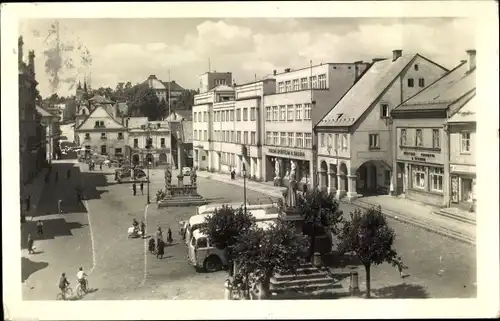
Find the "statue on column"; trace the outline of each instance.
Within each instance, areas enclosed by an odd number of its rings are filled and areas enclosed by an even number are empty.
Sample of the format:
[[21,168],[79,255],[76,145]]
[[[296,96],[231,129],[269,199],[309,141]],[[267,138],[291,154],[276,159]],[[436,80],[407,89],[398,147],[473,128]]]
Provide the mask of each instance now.
[[167,167],[165,170],[165,184],[167,187],[171,185],[172,174],[171,173],[169,168]]
[[296,181],[296,162],[292,160],[291,163],[290,177],[290,180]]

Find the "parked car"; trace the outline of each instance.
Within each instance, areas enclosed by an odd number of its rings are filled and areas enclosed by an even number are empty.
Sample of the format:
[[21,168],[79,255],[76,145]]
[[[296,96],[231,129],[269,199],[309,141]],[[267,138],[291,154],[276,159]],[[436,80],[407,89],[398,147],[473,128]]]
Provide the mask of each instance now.
[[191,174],[191,168],[189,167],[184,167],[183,166],[182,171],[183,176],[190,176]]

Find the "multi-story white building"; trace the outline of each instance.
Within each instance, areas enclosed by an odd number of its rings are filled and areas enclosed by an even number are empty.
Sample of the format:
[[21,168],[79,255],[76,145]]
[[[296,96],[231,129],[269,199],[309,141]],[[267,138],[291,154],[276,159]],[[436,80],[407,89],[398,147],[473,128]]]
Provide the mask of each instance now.
[[[222,170],[222,163],[221,159],[222,155],[219,155],[220,148],[215,150],[214,145],[214,131],[213,112],[215,107],[220,111],[234,107],[234,88],[224,85],[220,85],[205,92],[195,95],[193,108],[192,112],[193,116],[192,124],[193,128],[193,144],[194,154],[193,165],[200,170]],[[210,75],[205,74],[199,77],[205,78]],[[202,92],[201,87],[199,92]]]
[[314,146],[316,141],[313,128],[340,99],[364,72],[369,64],[361,62],[353,63],[328,63],[292,71],[287,69],[281,74],[274,73],[276,92],[264,96],[264,121],[263,125],[264,139],[262,154],[263,162],[262,166],[263,176],[266,181],[274,180],[276,184],[288,185],[290,171],[294,163],[296,170],[296,179],[301,187],[306,184],[313,188],[316,181],[315,150]]
[[227,86],[232,86],[232,72],[219,72],[213,71],[215,72],[207,72],[199,76],[199,94],[207,93],[214,88],[222,85]]
[[[130,148],[130,158],[133,164],[144,164],[151,163],[151,165],[156,166],[162,164],[166,164],[171,162],[171,134],[170,123],[167,121],[148,121],[147,117],[130,117],[125,119],[126,124],[128,131],[128,145]],[[150,140],[148,149],[148,139]]]

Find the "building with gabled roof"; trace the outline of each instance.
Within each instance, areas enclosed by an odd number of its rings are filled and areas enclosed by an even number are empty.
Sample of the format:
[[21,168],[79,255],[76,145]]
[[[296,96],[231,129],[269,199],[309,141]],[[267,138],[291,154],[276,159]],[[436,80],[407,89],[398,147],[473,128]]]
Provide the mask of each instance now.
[[171,103],[174,103],[180,96],[185,89],[174,81],[166,82],[160,80],[154,75],[150,75],[141,85],[147,85],[147,88],[152,89],[155,93],[160,101],[163,100],[166,102],[168,101],[168,92],[170,92],[170,97]]
[[370,193],[388,193],[391,187],[392,167],[391,122],[390,111],[409,98],[421,91],[427,86],[443,76],[449,70],[419,54],[403,55],[401,50],[393,50],[392,59],[375,59],[369,68],[361,77],[330,110],[316,126],[318,137],[317,151],[318,155],[317,159],[319,186],[332,193],[336,192],[338,198],[346,196],[350,199]]
[[127,128],[118,120],[109,113],[104,106],[98,106],[93,110],[80,122],[75,127],[75,143],[85,150],[85,155],[89,156],[96,153],[102,155],[120,158],[129,155],[128,146]]
[[[438,206],[448,206],[450,202],[449,167],[451,149],[450,132],[446,121],[475,96],[476,80],[475,50],[468,50],[468,61],[463,61],[455,68],[432,83],[422,91],[411,97],[392,110],[394,146],[393,153],[393,164],[394,170],[393,177],[395,195],[403,194],[407,198]],[[460,144],[453,144],[454,148],[458,148]]]

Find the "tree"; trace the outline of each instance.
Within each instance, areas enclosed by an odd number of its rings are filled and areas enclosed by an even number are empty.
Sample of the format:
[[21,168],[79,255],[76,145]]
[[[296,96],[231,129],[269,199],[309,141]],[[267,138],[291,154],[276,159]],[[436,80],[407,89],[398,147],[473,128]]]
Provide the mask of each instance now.
[[194,103],[194,96],[197,92],[193,90],[184,90],[179,97],[175,102],[174,106],[176,109],[191,110]]
[[242,233],[236,238],[236,242],[231,247],[231,252],[237,258],[238,266],[237,277],[246,276],[252,274],[255,280],[261,285],[260,289],[263,298],[267,297],[269,292],[270,279],[273,273],[296,273],[296,271],[302,261],[303,255],[309,246],[309,242],[306,236],[297,233],[293,223],[279,221],[275,224],[271,224],[268,229],[264,229],[256,227],[247,230]]
[[255,223],[255,219],[249,211],[245,213],[242,207],[235,209],[226,205],[224,205],[220,208],[216,209],[214,213],[206,216],[206,225],[201,228],[201,232],[207,235],[211,244],[213,244],[220,249],[229,249],[228,255],[232,258],[230,248],[236,241],[237,237],[252,227]]
[[157,96],[153,90],[146,88],[138,87],[138,90],[135,94],[131,104],[131,113],[137,115],[141,115],[146,117],[150,120],[157,120],[161,118],[161,113],[160,102]]
[[394,265],[398,264],[397,258],[397,254],[393,246],[395,235],[394,231],[389,227],[385,218],[381,211],[381,207],[367,209],[362,213],[358,208],[350,214],[350,220],[345,222],[339,236],[339,253],[342,255],[353,251],[360,260],[365,268],[366,276],[366,296],[370,297],[371,286],[370,285],[370,269],[372,265],[378,265],[386,262]]
[[[329,233],[338,234],[338,224],[342,222],[343,213],[339,207],[339,202],[335,200],[333,194],[329,194],[318,190],[314,190],[297,196],[297,207],[299,211],[304,217],[303,233],[311,238],[310,255],[311,259],[318,247],[316,243],[316,238]],[[328,241],[325,245],[326,249],[325,250],[329,252],[331,249],[332,244]]]

